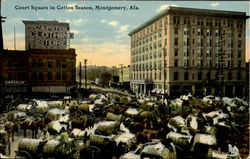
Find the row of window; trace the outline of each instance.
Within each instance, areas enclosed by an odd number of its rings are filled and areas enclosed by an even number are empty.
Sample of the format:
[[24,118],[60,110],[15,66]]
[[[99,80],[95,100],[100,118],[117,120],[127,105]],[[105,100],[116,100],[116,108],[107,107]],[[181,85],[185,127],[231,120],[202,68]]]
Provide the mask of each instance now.
[[[243,28],[243,21],[228,19],[211,19],[197,18],[192,18],[192,25],[191,22],[190,17],[186,17],[174,16],[173,19],[173,24],[179,25],[177,24],[191,25],[204,26],[208,26],[212,27],[212,26],[217,27],[224,26],[231,27]],[[131,40],[133,41],[143,37],[144,36],[150,34],[155,31],[162,28],[163,22],[165,27],[166,25],[167,27],[168,21],[167,17],[163,19],[161,19],[157,22],[154,23],[142,30],[132,35]]]
[[[32,67],[38,67],[43,68],[45,66],[49,67],[47,68],[52,68],[54,64],[56,68],[66,68],[67,66],[66,60],[62,60],[61,62],[61,60],[57,60],[56,63],[52,63],[54,62],[51,60],[47,60],[45,63],[44,60],[40,59],[38,60],[32,60]],[[71,62],[70,64],[70,68],[75,68],[75,62]]]
[[156,52],[144,55],[132,57],[131,60],[132,63],[144,61],[150,60],[154,59],[161,58],[161,51],[159,51],[158,55]]
[[[164,74],[165,78],[163,77],[161,72],[160,71],[158,77],[156,71],[154,74],[154,78],[152,77],[153,75],[152,73],[136,73],[132,74],[132,79],[142,79],[161,80],[162,78],[167,80],[167,76],[166,73]],[[221,74],[220,72],[216,72],[215,74],[215,78],[214,79],[210,78],[212,77],[210,72],[207,72],[203,78],[203,73],[201,72],[200,71],[197,75],[197,80],[201,81],[202,80],[210,81],[211,80],[221,80]],[[189,72],[185,72],[183,78],[183,80],[195,80],[195,75],[196,74],[192,73],[192,78],[190,78],[190,74]],[[180,80],[179,77],[180,76],[179,72],[174,72],[173,75],[175,81]],[[227,75],[227,80],[233,80],[232,73],[233,72],[228,72]],[[237,72],[237,76],[236,78],[237,80],[241,80],[242,79],[241,74],[241,72]],[[224,77],[224,74],[223,75]]]
[[[230,19],[222,19],[224,20],[220,19],[213,19],[197,18],[198,19],[194,18],[193,18],[192,21],[192,25],[205,26],[216,26],[214,27],[221,26],[233,27],[242,28],[243,26],[243,21],[238,21]],[[190,17],[183,17],[183,23],[180,22],[182,22],[180,18],[182,18],[179,16],[174,16],[173,19],[173,24],[179,24],[190,25]]]
[[[146,49],[147,48],[152,50],[153,48],[156,49],[157,45],[161,45],[161,41],[159,40],[158,42],[154,42],[152,45],[152,38],[151,37],[149,38],[150,40],[145,39],[138,42],[132,43],[131,46],[132,49],[135,48],[142,46],[143,46],[143,47],[140,48],[145,48]],[[142,45],[148,45],[146,44],[151,43],[147,46],[145,46],[145,47]]]
[[[32,72],[32,80],[35,81],[45,81],[44,77],[46,73],[40,72]],[[56,78],[55,80],[61,80],[66,81],[66,77],[67,75],[68,74],[64,73],[57,72],[56,74]],[[52,75],[52,72],[48,72],[47,75],[47,81],[51,81],[54,80]],[[73,81],[75,81],[75,75],[73,74],[71,74],[70,80]]]
[[[156,61],[152,62],[139,64],[135,64],[131,66],[131,70],[133,71],[144,70],[158,69],[162,69],[162,64],[161,66],[162,61]],[[237,65],[235,67],[232,59],[230,59],[223,62],[225,63],[220,63],[220,59],[218,58],[217,58],[214,65],[215,68],[219,68],[222,64],[227,67],[230,68],[236,67],[241,68],[241,60],[237,60]],[[190,67],[191,66],[195,66],[195,63],[193,59],[191,65],[190,64],[190,60],[186,59],[184,59],[183,62],[183,67],[186,68]],[[204,63],[202,59],[199,59],[197,62],[197,66],[198,68],[202,68],[204,67]],[[213,67],[211,59],[206,59],[206,67],[209,68]],[[178,59],[174,59],[174,67],[178,67],[181,66]],[[167,66],[167,60],[165,63],[165,66]]]

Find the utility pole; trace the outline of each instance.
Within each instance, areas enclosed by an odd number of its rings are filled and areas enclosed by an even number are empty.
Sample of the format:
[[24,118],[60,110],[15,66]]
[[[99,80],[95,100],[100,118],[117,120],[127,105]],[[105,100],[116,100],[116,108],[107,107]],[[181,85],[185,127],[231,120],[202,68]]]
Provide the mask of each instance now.
[[164,74],[163,72],[164,76],[164,79],[163,77],[164,81],[163,90],[164,91],[163,96],[164,94],[163,99],[163,106],[164,104],[165,98],[165,94],[166,90],[165,92],[166,88],[165,89],[166,85],[166,62],[165,58],[166,54],[166,49],[164,46],[163,51],[163,57],[164,55],[163,60],[163,66],[164,64],[163,68],[165,68],[163,70]]
[[[3,40],[2,27],[2,23],[5,22],[6,17],[2,17],[1,10],[1,0],[0,2],[0,54],[2,53],[3,53],[4,48],[3,44]],[[3,56],[1,55],[0,55],[0,99],[2,96],[2,86],[3,80],[2,73],[3,71],[1,70],[2,68],[2,63],[3,59],[2,61]]]
[[82,75],[81,62],[79,64],[79,86],[81,89],[81,81]]
[[122,79],[121,80],[123,84],[123,64],[120,64],[121,68],[121,73]]
[[85,87],[87,90],[87,59],[84,59],[85,71]]
[[4,48],[3,45],[3,40],[2,27],[2,23],[6,21],[3,19],[6,19],[6,17],[2,17],[1,12],[1,0],[0,3],[0,45],[1,53]]

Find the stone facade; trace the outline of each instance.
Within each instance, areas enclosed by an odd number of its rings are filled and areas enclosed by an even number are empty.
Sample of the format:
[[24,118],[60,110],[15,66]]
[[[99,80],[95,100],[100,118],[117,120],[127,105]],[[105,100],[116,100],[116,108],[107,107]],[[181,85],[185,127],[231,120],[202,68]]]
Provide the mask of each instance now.
[[198,96],[202,96],[211,94],[216,95],[237,96],[241,97],[248,94],[246,74],[245,55],[245,47],[246,35],[245,30],[247,17],[245,12],[236,12],[185,8],[175,7],[170,7],[164,11],[130,32],[131,42],[131,85],[133,90],[141,93],[148,94],[154,88],[164,89],[164,72],[166,73],[165,78],[165,87],[169,96],[177,96],[186,93],[190,93]]

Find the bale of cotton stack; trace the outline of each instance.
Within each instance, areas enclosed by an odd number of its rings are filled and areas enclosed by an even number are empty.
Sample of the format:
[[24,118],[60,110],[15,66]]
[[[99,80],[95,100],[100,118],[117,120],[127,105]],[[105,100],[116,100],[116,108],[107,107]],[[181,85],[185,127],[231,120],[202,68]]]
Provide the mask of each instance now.
[[19,104],[16,109],[19,111],[25,111],[23,112],[27,111],[30,111],[32,106],[33,105],[27,104]]
[[65,106],[62,101],[49,101],[48,104],[50,109],[55,108],[64,109],[65,107]]
[[89,99],[92,103],[93,102],[97,99],[97,95],[95,94],[90,94]]
[[90,136],[90,141],[91,145],[96,145],[100,146],[100,145],[104,146],[108,145],[111,138],[113,138],[113,136],[106,136],[93,134],[91,135]]
[[35,113],[46,113],[48,111],[49,107],[48,103],[46,102],[48,101],[43,101],[37,100],[36,103],[37,105],[35,109],[34,110]]
[[194,140],[190,150],[194,152],[194,153],[198,153],[197,155],[201,157],[201,156],[205,158],[211,158],[210,155],[211,155],[210,148],[212,148],[212,149],[216,148],[217,143],[216,138],[215,136],[207,134],[196,134],[194,138]]
[[169,120],[168,127],[171,128],[176,132],[177,132],[177,129],[184,126],[185,124],[185,119],[184,121],[183,117],[179,116],[176,116],[174,117]]
[[78,107],[78,109],[84,112],[89,112],[89,105],[87,104],[80,104]]
[[88,132],[84,131],[83,131],[77,128],[73,129],[74,130],[70,133],[72,134],[74,138],[83,138],[85,134],[86,133]]
[[150,156],[154,156],[158,158],[165,159],[176,159],[176,151],[174,146],[173,148],[173,152],[171,152],[160,142],[154,144],[150,144],[144,147],[141,153],[141,157],[144,158],[149,158]]
[[125,113],[125,115],[132,117],[138,116],[139,112],[136,108],[128,108]]
[[106,118],[107,120],[112,121],[121,121],[125,118],[124,117],[122,114],[118,115],[116,115],[112,113],[108,112]]
[[183,147],[187,147],[190,146],[192,138],[192,136],[190,135],[186,135],[174,132],[169,132],[166,137],[167,138],[168,138],[172,139],[173,143],[177,145],[179,145]]
[[46,155],[50,155],[56,152],[58,152],[59,147],[56,147],[59,145],[59,141],[55,140],[49,140],[43,147],[43,154]]
[[106,135],[117,134],[115,133],[119,130],[120,126],[120,122],[118,121],[102,121],[103,122],[99,122],[97,125],[96,131],[94,132],[98,133],[97,132],[102,135]]
[[127,96],[122,96],[124,97],[120,97],[120,103],[123,104],[127,104],[131,102],[131,97]]
[[56,121],[53,121],[48,124],[48,128],[49,132],[57,133],[61,133],[60,132],[63,127],[66,128],[66,125],[62,124],[61,125],[59,120]]
[[141,158],[139,154],[135,154],[134,152],[129,152],[127,153],[126,153],[119,158],[120,159],[141,159]]
[[125,143],[126,145],[125,149],[128,150],[129,150],[133,147],[136,142],[136,138],[134,134],[128,132],[124,132],[124,133],[119,134],[114,137],[114,140],[118,146],[119,143]]
[[63,112],[63,110],[56,108],[55,108],[48,110],[48,111],[46,115],[46,117],[52,120],[58,120]]
[[152,102],[149,102],[145,103],[141,104],[140,110],[141,109],[145,111],[150,111],[154,109],[154,105],[156,105]]
[[43,140],[39,139],[36,139],[24,138],[25,139],[21,139],[21,140],[18,144],[18,150],[21,151],[25,151],[30,153],[33,154],[37,153],[39,143]]
[[147,111],[142,111],[140,114],[140,118],[144,119],[151,118],[154,116],[153,112]]
[[181,98],[176,98],[176,99],[171,101],[171,107],[176,110],[181,111],[182,110],[183,100],[179,99]]

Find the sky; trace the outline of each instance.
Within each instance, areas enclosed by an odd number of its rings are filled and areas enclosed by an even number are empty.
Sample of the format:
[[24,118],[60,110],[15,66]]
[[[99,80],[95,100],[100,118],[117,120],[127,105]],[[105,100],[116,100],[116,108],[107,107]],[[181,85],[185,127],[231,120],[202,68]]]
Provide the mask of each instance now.
[[[75,48],[77,56],[77,65],[81,60],[82,64],[84,59],[88,59],[88,65],[107,66],[118,66],[121,64],[126,65],[130,65],[130,38],[127,34],[141,24],[158,14],[169,6],[185,7],[192,8],[223,10],[245,12],[249,17],[249,8],[250,2],[246,1],[97,1],[67,0],[2,0],[2,8],[1,12],[3,17],[8,17],[3,24],[3,28],[4,48],[14,49],[14,27],[16,34],[16,50],[25,50],[25,27],[22,20],[30,20],[34,21],[41,20],[56,20],[60,22],[66,22],[70,23],[70,29],[74,34],[74,38],[70,42],[70,48]],[[87,10],[57,9],[58,6],[63,7],[75,7],[75,5],[95,8],[97,5],[102,6],[113,6],[117,7],[124,6],[130,9],[130,5],[139,9],[117,10]],[[249,57],[249,35],[250,27],[249,20],[247,20],[246,31],[246,43],[247,60]],[[53,6],[57,8],[54,10],[50,9],[46,10],[35,10],[30,7],[48,7]],[[29,6],[29,9],[18,9],[16,8]]]

